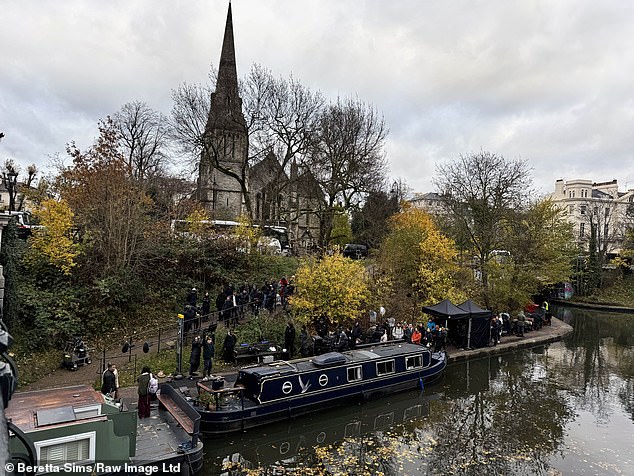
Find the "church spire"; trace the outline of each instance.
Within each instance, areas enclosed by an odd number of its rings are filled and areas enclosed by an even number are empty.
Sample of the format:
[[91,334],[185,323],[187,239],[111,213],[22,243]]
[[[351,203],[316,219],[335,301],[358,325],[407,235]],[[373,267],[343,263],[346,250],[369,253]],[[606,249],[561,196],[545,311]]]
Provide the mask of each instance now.
[[238,96],[238,84],[236,66],[234,41],[231,2],[229,3],[227,16],[219,67],[216,90],[219,94],[221,92],[229,96]]

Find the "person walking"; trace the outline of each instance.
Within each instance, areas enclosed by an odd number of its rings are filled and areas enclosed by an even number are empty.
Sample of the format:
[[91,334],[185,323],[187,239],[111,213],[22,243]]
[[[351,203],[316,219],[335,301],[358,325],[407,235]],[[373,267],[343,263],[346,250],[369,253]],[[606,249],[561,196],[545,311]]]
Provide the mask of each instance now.
[[141,375],[137,378],[138,386],[138,414],[139,418],[145,418],[150,416],[150,394],[148,389],[151,375],[150,368],[146,366],[143,366]]

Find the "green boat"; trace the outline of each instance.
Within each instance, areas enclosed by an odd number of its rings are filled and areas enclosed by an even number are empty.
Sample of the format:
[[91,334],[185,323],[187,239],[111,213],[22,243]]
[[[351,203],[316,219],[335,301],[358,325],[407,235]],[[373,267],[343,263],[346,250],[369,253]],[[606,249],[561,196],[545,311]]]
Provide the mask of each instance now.
[[199,415],[191,410],[191,406],[167,389],[161,391],[159,406],[151,410],[150,418],[138,419],[136,411],[128,409],[124,403],[116,402],[88,386],[83,385],[64,388],[58,388],[14,394],[10,404],[5,413],[9,428],[9,446],[12,469],[6,473],[15,475],[64,473],[69,474],[112,475],[134,473],[192,475],[201,469],[203,462],[202,442],[198,440]]

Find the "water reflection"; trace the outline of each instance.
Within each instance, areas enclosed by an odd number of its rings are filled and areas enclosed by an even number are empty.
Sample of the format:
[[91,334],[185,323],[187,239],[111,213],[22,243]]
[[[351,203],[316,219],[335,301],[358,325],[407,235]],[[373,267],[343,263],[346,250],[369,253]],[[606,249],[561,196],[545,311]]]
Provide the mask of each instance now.
[[553,474],[634,474],[634,442],[634,315],[605,314],[559,308],[556,314],[574,327],[574,333],[562,343],[450,366],[442,382],[419,392],[404,393],[350,408],[332,410],[222,441],[213,440],[205,445],[207,462],[204,474],[244,475],[249,467],[253,474],[361,474],[410,475]]

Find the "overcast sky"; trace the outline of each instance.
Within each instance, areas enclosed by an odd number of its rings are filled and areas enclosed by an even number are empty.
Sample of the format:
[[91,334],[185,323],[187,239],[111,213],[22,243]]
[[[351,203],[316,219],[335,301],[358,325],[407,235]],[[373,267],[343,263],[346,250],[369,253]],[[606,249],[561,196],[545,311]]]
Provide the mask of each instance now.
[[[621,190],[634,187],[634,1],[549,0],[433,1],[413,0],[234,0],[232,4],[238,75],[242,77],[255,62],[281,76],[292,74],[306,85],[330,97],[355,95],[382,111],[390,131],[386,149],[392,177],[404,179],[413,191],[428,192],[438,163],[484,149],[512,159],[525,158],[531,165],[536,188],[543,192],[553,191],[555,179],[583,178],[598,181],[618,179]],[[0,10],[0,129],[6,136],[0,143],[0,161],[10,158],[25,166],[31,162],[45,168],[54,154],[64,154],[65,144],[74,140],[82,149],[91,145],[97,133],[97,121],[117,111],[125,103],[138,100],[167,115],[171,109],[170,91],[182,82],[206,82],[211,64],[218,65],[228,2],[215,0],[126,0],[122,1],[58,0],[3,0]]]

